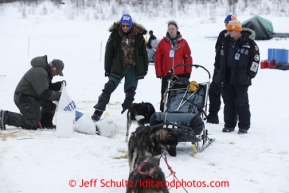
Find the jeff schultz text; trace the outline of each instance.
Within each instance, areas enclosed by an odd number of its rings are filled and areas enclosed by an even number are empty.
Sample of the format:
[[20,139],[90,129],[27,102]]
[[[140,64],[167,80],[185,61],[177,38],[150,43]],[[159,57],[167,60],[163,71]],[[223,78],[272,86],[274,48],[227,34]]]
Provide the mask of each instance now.
[[153,187],[157,188],[163,186],[165,186],[169,188],[175,188],[177,189],[181,187],[196,188],[214,188],[229,187],[229,181],[211,181],[207,183],[206,181],[190,180],[183,180],[183,179],[179,181],[175,180],[175,179],[171,181],[158,181],[149,179],[143,180],[138,180],[134,181],[122,179],[123,180],[116,181],[111,179],[109,180],[103,179],[97,180],[99,179],[94,179],[86,180],[82,179],[80,184],[77,187],[77,183],[74,179],[69,181],[69,186],[71,187],[90,188],[94,187],[109,188],[133,188],[137,186],[140,187],[144,188]]

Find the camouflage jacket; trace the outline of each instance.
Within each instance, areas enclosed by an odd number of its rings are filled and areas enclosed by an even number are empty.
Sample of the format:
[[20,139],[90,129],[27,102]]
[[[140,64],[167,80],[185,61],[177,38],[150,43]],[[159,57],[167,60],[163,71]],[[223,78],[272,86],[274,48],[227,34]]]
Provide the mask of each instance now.
[[124,34],[120,28],[120,23],[116,22],[111,26],[109,30],[111,33],[107,42],[105,50],[105,58],[104,67],[106,72],[110,72],[110,75],[117,78],[121,78],[122,74],[123,67],[135,67],[136,79],[143,79],[147,72],[148,68],[148,58],[146,48],[145,40],[143,35],[147,33],[146,29],[142,26],[136,23],[134,23],[132,28],[128,35]]

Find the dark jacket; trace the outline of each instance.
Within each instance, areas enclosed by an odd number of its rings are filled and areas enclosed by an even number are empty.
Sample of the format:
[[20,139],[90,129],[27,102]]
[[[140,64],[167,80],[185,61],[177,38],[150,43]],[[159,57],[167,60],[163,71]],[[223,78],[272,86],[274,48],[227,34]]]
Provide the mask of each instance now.
[[[123,51],[121,47],[122,42],[122,38],[125,34],[121,31],[119,22],[115,22],[109,30],[111,33],[109,37],[108,41],[106,45],[104,67],[106,72],[110,72],[111,76],[118,78],[122,77],[122,73],[124,65],[124,55]],[[143,79],[146,74],[148,70],[148,58],[146,48],[145,40],[143,35],[147,33],[146,29],[142,26],[136,23],[134,23],[132,28],[128,35],[128,38],[134,38],[133,60],[135,69],[136,77],[138,79]]]
[[152,47],[151,42],[153,41],[151,40],[156,40],[156,38],[153,34],[151,35],[150,35],[147,45],[147,46],[150,50]]
[[62,82],[57,82],[52,84],[52,75],[49,69],[47,60],[47,56],[46,55],[41,57],[37,57],[31,60],[32,69],[31,67],[24,75],[18,84],[15,91],[16,94],[25,94],[25,95],[41,99],[45,99],[55,101],[59,101],[60,95],[61,97],[61,92],[56,92],[60,90]]
[[[215,46],[215,62],[217,59],[217,53],[221,45],[223,40],[225,39],[225,35],[227,32],[226,28],[225,30],[221,31],[218,36]],[[217,72],[216,67],[215,69],[214,67],[213,82],[214,80],[215,75]],[[215,63],[214,66],[216,66]]]
[[[235,43],[234,49],[232,53],[233,55],[232,63],[228,65],[229,49],[229,44],[232,39],[227,32],[225,35],[225,37],[222,42],[220,47],[217,51],[216,55],[215,64],[216,73],[214,79],[215,82],[219,85],[229,83],[233,85],[251,85],[251,79],[255,77],[258,71],[259,62],[260,58],[259,49],[257,45],[254,40],[255,35],[254,31],[243,27],[242,36]],[[226,70],[231,70],[227,72]],[[228,78],[228,74],[230,75]]]
[[217,51],[219,47],[220,47],[223,40],[224,38],[225,40],[225,35],[228,31],[226,29],[224,30],[219,33],[219,35],[217,41],[215,45],[215,50]]

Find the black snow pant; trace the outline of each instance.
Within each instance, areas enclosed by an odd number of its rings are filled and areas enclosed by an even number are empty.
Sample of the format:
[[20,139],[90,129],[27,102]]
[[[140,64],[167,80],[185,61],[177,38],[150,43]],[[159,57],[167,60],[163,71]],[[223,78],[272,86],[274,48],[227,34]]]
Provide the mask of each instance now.
[[40,121],[43,127],[48,127],[53,125],[52,123],[53,117],[55,113],[56,105],[51,101],[43,99],[36,99],[36,98],[21,94],[15,94],[14,97],[14,101],[16,105],[20,111],[21,114],[8,111],[5,112],[5,124],[23,128],[24,129],[30,129],[35,130],[40,127],[39,123]]
[[168,86],[168,78],[166,77],[162,77],[161,82],[162,80],[161,85],[161,96],[160,107],[160,111],[163,112],[164,110],[164,94]]
[[221,89],[213,80],[210,85],[209,92],[209,99],[210,103],[209,108],[209,114],[213,116],[217,116],[220,109],[221,103]]
[[235,127],[237,123],[237,114],[238,116],[238,121],[239,119],[238,125],[239,129],[249,130],[250,126],[250,118],[251,116],[249,106],[248,91],[248,87],[250,86],[244,85],[235,86],[230,84],[225,84],[225,85],[222,89],[222,95],[224,102],[225,106],[224,107],[224,117],[225,127],[230,128],[235,128]]

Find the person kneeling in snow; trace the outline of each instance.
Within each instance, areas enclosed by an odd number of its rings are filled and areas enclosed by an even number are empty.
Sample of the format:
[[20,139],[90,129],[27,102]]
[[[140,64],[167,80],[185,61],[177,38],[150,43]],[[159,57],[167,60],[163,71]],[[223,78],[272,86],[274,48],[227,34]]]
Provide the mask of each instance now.
[[55,128],[52,122],[55,113],[56,105],[51,101],[59,101],[61,94],[59,91],[63,82],[66,84],[65,80],[54,83],[51,82],[53,77],[57,75],[63,76],[64,63],[60,60],[56,59],[49,63],[47,61],[47,55],[40,57],[35,57],[31,62],[32,67],[26,72],[18,84],[15,91],[14,96],[14,101],[19,110],[20,110],[21,114],[8,111],[0,110],[0,129],[5,131],[5,124],[10,125],[18,127],[22,127],[24,129],[30,129],[35,130],[42,127],[49,128]]
[[105,58],[104,69],[105,67],[105,77],[109,77],[109,80],[104,86],[102,93],[99,97],[98,103],[94,106],[95,110],[91,118],[95,121],[99,120],[109,101],[111,94],[116,88],[119,84],[121,80],[125,77],[124,91],[126,95],[124,101],[122,105],[123,109],[121,113],[123,113],[132,106],[136,92],[135,92],[138,84],[138,80],[142,79],[146,76],[148,68],[148,58],[146,48],[145,40],[143,36],[147,33],[146,29],[142,26],[136,23],[133,23],[131,16],[128,14],[124,14],[121,18],[119,22],[114,23],[109,30],[111,33],[108,40],[106,45]]

